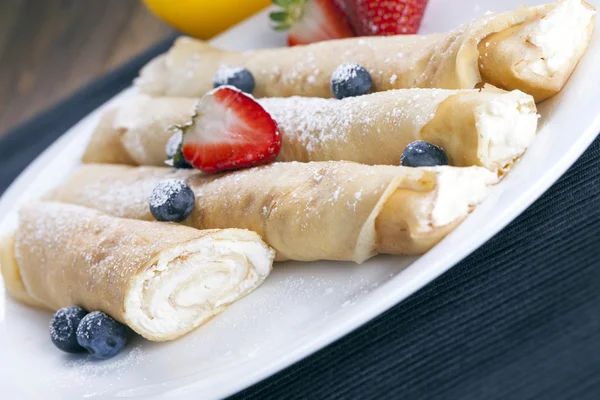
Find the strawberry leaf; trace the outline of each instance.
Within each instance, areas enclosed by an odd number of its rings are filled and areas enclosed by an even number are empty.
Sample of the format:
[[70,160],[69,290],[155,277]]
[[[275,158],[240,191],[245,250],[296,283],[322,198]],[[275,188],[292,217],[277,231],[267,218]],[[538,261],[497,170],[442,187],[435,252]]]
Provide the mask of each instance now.
[[287,20],[288,18],[288,13],[284,11],[274,11],[269,14],[271,20],[277,22],[283,22]]
[[290,29],[291,25],[286,23],[284,24],[273,26],[273,29],[276,31],[286,31]]

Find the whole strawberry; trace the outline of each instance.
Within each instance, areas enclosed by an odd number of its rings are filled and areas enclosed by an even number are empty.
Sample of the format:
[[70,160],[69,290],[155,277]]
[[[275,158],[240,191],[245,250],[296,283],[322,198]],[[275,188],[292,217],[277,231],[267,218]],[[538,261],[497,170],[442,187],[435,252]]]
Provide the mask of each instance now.
[[273,3],[282,9],[270,13],[270,19],[272,20],[274,29],[280,31],[289,31],[288,40],[288,44],[291,46],[311,43],[320,41],[350,37],[354,36],[347,19],[339,3],[340,0],[273,0]]
[[428,0],[344,0],[345,9],[350,21],[353,30],[359,36],[372,36],[377,35],[381,36],[403,34],[414,34],[418,32]]

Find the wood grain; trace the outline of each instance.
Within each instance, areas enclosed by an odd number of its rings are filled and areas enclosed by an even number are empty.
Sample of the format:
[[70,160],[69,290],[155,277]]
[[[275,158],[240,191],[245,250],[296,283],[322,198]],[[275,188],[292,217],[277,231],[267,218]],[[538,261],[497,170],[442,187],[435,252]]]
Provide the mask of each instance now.
[[0,136],[18,123],[51,105],[91,80],[116,67],[173,32],[172,28],[150,14],[139,0],[0,0]]

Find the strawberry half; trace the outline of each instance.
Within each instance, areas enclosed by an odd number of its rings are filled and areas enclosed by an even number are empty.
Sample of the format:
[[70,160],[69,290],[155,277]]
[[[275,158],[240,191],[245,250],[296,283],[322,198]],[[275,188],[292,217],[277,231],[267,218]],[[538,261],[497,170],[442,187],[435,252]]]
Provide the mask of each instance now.
[[307,44],[320,41],[350,37],[354,36],[347,19],[343,11],[335,0],[273,0],[273,3],[282,9],[270,13],[270,17],[274,24],[274,29],[280,31],[289,30],[288,43],[291,46],[302,44]]
[[355,33],[360,36],[408,34],[413,34],[417,33],[427,4],[427,0],[388,0],[384,1],[376,0],[344,0],[347,12],[349,16],[351,25]]
[[250,96],[230,86],[222,86],[206,94],[198,101],[192,121],[185,125],[179,127],[183,133],[182,152],[184,157],[190,164],[206,173],[211,173],[263,164],[274,160],[280,151],[281,143],[281,137],[276,124],[267,111]]

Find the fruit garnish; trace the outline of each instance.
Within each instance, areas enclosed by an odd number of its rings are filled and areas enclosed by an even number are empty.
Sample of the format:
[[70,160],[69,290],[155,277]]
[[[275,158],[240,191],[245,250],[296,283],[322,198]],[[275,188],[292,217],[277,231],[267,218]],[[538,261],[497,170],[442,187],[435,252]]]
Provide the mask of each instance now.
[[442,148],[426,141],[418,140],[407,145],[401,156],[400,164],[403,166],[412,167],[418,167],[435,166],[448,165],[448,159],[446,154]]
[[273,28],[278,31],[289,31],[288,42],[290,46],[313,43],[320,41],[350,37],[354,36],[346,17],[341,8],[335,0],[273,0],[273,3],[282,9],[270,13],[270,18],[273,23]]
[[372,36],[376,35],[380,36],[402,34],[413,34],[417,33],[427,4],[427,0],[388,0],[384,1],[376,0],[344,0],[346,6],[346,10],[353,30],[359,36]]
[[175,168],[180,169],[188,169],[193,168],[185,159],[182,153],[181,149],[183,138],[183,134],[180,126],[175,126],[170,129],[175,132],[169,139],[165,147],[166,159],[165,163]]
[[255,86],[255,81],[253,75],[248,69],[241,67],[222,66],[217,71],[213,79],[213,87],[215,88],[228,85],[236,88],[251,95]]
[[333,72],[331,80],[331,88],[334,96],[338,99],[363,95],[369,92],[372,87],[372,79],[368,71],[362,66],[356,63],[346,63],[341,65]]
[[79,345],[76,334],[78,326],[87,313],[86,311],[79,307],[75,306],[60,308],[54,315],[50,324],[50,333],[51,339],[54,345],[61,350],[70,353],[77,353],[85,351],[83,347]]
[[77,338],[79,345],[88,350],[92,356],[98,359],[108,359],[118,354],[125,346],[128,340],[127,333],[127,327],[104,313],[99,311],[95,311],[86,315],[81,321],[77,329]]
[[176,179],[170,179],[159,182],[152,192],[149,201],[149,206],[151,213],[157,221],[170,222],[180,222],[186,219],[191,213],[195,204],[195,196],[193,191],[185,181]]
[[209,39],[251,16],[270,4],[270,0],[154,0],[143,0],[150,10],[165,21],[186,34],[205,40]]
[[250,96],[230,86],[222,86],[204,95],[198,102],[191,122],[181,127],[183,134],[182,152],[187,161],[196,168],[208,173],[213,173],[233,169],[237,169],[271,162],[277,157],[281,146],[281,137],[275,122],[267,111]]

